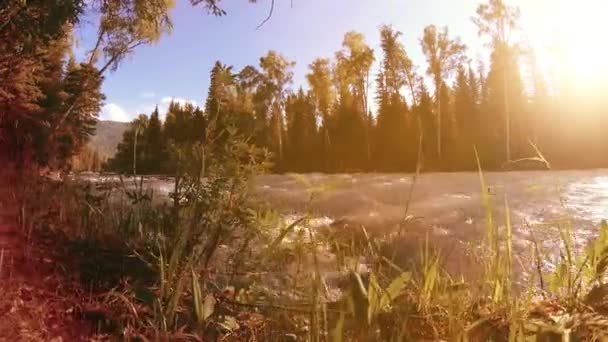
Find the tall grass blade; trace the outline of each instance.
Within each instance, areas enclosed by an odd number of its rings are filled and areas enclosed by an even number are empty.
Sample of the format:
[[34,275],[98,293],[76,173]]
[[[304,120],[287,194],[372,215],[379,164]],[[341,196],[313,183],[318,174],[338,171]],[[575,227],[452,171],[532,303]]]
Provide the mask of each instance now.
[[477,149],[474,148],[480,182],[481,190],[481,194],[482,204],[484,208],[485,214],[486,231],[488,240],[488,245],[490,248],[492,254],[498,253],[496,246],[497,237],[495,233],[495,226],[493,218],[491,199],[490,199],[486,182],[483,173]]
[[206,318],[204,312],[200,287],[198,276],[194,270],[192,270],[191,273],[192,287],[192,291],[194,308],[195,316],[196,314],[198,324],[201,325],[203,324]]
[[344,323],[346,318],[346,314],[344,311],[340,311],[338,319],[335,327],[332,331],[331,336],[331,341],[334,342],[341,342],[343,341],[343,337]]
[[391,304],[402,292],[411,280],[412,276],[411,272],[403,272],[393,280],[385,290],[383,295],[380,301],[380,307],[384,308]]

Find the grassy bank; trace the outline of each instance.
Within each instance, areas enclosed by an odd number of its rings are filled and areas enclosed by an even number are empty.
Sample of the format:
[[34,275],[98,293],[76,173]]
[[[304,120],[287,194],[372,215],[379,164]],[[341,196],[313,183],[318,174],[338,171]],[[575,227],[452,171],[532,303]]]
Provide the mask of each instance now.
[[[89,183],[76,181],[51,182],[39,179],[20,182],[12,191],[12,199],[19,209],[19,222],[24,237],[51,236],[61,241],[75,259],[74,272],[87,289],[99,294],[99,315],[93,319],[99,332],[119,339],[164,340],[230,340],[399,341],[422,340],[521,341],[605,340],[604,332],[608,330],[608,288],[603,284],[608,263],[608,226],[602,223],[598,237],[581,250],[577,250],[571,240],[572,228],[566,221],[555,223],[562,238],[559,262],[553,271],[542,267],[545,256],[534,241],[530,245],[535,261],[526,284],[515,283],[511,222],[495,222],[491,210],[500,204],[508,214],[508,202],[492,203],[488,194],[482,194],[486,220],[486,235],[483,245],[471,255],[482,275],[475,280],[448,273],[442,268],[442,257],[428,238],[419,241],[416,261],[408,263],[398,262],[399,242],[408,226],[394,228],[394,232],[382,237],[371,237],[364,227],[350,227],[346,230],[310,229],[312,225],[307,215],[288,223],[275,212],[249,205],[247,177],[212,177],[203,182],[177,176],[171,201],[158,204],[152,191],[143,187],[141,182],[97,188]],[[310,194],[313,198],[324,189],[310,185]],[[481,189],[488,189],[481,174]]]

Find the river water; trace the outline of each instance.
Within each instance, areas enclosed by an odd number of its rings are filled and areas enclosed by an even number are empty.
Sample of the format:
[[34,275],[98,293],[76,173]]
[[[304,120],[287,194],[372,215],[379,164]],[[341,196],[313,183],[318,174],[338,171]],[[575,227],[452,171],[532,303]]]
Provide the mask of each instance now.
[[[504,234],[508,202],[513,234],[513,246],[523,272],[529,272],[527,257],[535,240],[548,260],[544,267],[553,268],[561,244],[559,229],[572,228],[572,241],[579,247],[598,234],[599,223],[608,216],[608,170],[493,172],[484,173],[486,187],[482,190],[479,174],[475,172],[422,174],[416,178],[411,174],[346,174],[266,175],[257,177],[253,183],[253,192],[258,202],[278,210],[289,220],[306,214],[314,218],[314,225],[353,229],[362,225],[373,236],[390,236],[398,230],[407,237],[400,241],[404,255],[415,255],[422,240],[428,238],[444,257],[448,268],[457,271],[465,271],[470,265],[462,261],[466,250],[478,247],[485,235],[487,211],[482,204],[482,191],[486,191],[490,200],[494,222]],[[147,183],[165,195],[172,190],[171,179],[150,178]]]

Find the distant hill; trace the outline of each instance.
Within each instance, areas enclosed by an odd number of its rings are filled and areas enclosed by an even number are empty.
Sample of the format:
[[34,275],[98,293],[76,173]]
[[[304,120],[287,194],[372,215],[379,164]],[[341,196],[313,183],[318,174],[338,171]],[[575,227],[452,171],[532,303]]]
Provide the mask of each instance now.
[[130,123],[110,121],[100,121],[97,122],[96,131],[89,144],[92,149],[96,149],[102,157],[109,158],[115,154],[117,146],[120,142],[122,140],[123,134],[129,127]]

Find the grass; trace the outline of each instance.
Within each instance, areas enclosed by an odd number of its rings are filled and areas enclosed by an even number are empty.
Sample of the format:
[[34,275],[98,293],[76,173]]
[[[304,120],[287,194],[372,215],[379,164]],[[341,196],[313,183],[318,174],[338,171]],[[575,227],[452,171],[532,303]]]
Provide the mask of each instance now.
[[[306,228],[308,214],[287,225],[276,213],[249,206],[246,179],[217,177],[201,183],[201,178],[177,177],[171,203],[158,201],[153,192],[146,190],[142,178],[131,185],[125,180],[101,190],[89,184],[71,181],[58,184],[35,180],[23,183],[15,192],[23,234],[29,238],[43,231],[62,233],[78,246],[87,246],[90,250],[85,258],[94,260],[80,269],[89,285],[105,293],[103,304],[112,323],[101,329],[122,339],[177,340],[251,340],[364,341],[458,340],[463,341],[539,341],[608,340],[603,331],[608,331],[608,287],[604,284],[608,260],[608,224],[602,223],[598,237],[579,250],[572,241],[572,223],[567,220],[555,224],[562,239],[556,269],[548,272],[541,264],[546,257],[537,243],[531,243],[535,264],[525,287],[517,283],[514,271],[513,232],[508,199],[501,202],[507,217],[504,223],[498,223],[493,213],[496,204],[488,194],[484,174],[479,171],[485,220],[485,237],[476,260],[483,272],[479,279],[472,280],[446,272],[442,267],[442,257],[428,236],[421,243],[417,262],[409,264],[396,264],[393,250],[383,250],[386,240],[369,234],[364,227],[350,227],[349,234],[323,234]],[[308,184],[312,198],[328,186]],[[361,269],[361,260],[365,260],[366,272]],[[0,253],[0,273],[3,258]]]

